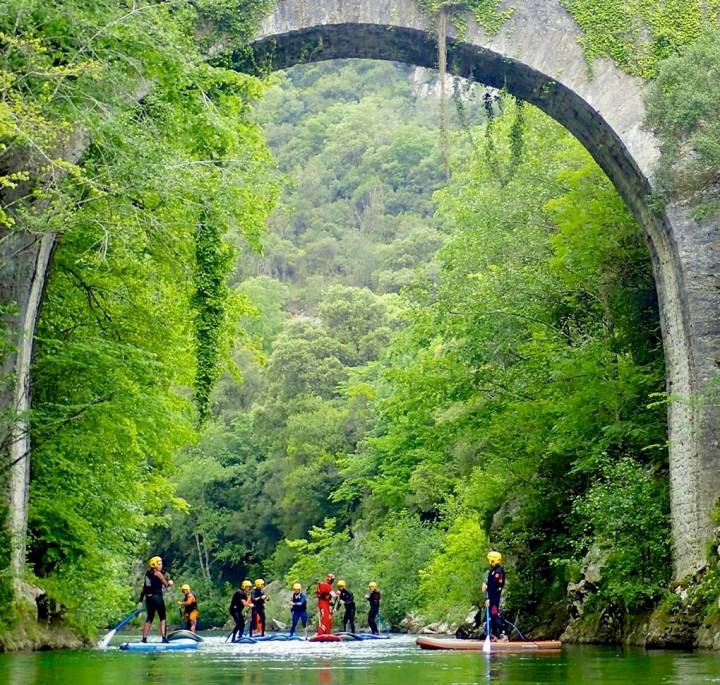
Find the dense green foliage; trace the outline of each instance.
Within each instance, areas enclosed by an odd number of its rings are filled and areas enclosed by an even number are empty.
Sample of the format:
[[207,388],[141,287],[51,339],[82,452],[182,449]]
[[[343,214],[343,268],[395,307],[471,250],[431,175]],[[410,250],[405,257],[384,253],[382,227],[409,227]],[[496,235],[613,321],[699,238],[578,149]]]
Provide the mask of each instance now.
[[[4,5],[0,26],[3,95],[0,164],[4,178],[24,181],[4,220],[16,230],[58,232],[59,243],[38,330],[34,375],[33,445],[29,560],[33,574],[76,625],[92,626],[128,607],[134,560],[146,556],[145,529],[167,517],[166,506],[185,508],[168,479],[177,449],[195,440],[193,408],[188,399],[195,375],[199,399],[206,397],[230,329],[224,311],[232,311],[233,331],[239,315],[248,309],[243,297],[230,297],[225,282],[234,243],[259,247],[258,238],[275,195],[274,171],[259,127],[249,119],[250,106],[264,91],[257,80],[205,64],[194,34],[210,13],[230,11],[228,2],[191,4],[55,3],[13,0]],[[232,11],[255,11],[268,3],[233,3]],[[83,165],[67,164],[66,158],[79,144]],[[227,254],[225,272],[207,255]],[[209,327],[201,314],[222,310]],[[200,322],[193,337],[192,304]]]
[[662,156],[657,175],[661,192],[666,193],[666,199],[683,200],[692,199],[698,202],[700,216],[715,215],[720,211],[720,203],[717,192],[720,164],[720,126],[717,115],[717,106],[720,96],[720,33],[708,32],[681,55],[673,56],[662,64],[648,100],[648,122],[658,133],[662,147]]
[[[213,398],[215,417],[196,447],[184,454],[180,492],[193,506],[192,532],[174,535],[166,554],[181,560],[187,576],[236,581],[252,573],[310,584],[330,568],[342,574],[359,591],[373,578],[385,589],[384,618],[396,626],[413,610],[428,619],[463,618],[478,594],[488,545],[500,546],[511,560],[511,607],[535,614],[564,603],[565,586],[589,556],[600,557],[610,573],[593,601],[632,610],[659,596],[670,565],[664,407],[653,398],[663,390],[663,367],[653,279],[641,232],[606,178],[573,138],[535,110],[502,100],[500,116],[484,123],[485,110],[471,93],[463,108],[473,119],[453,136],[456,153],[452,181],[440,191],[436,102],[413,93],[403,68],[353,62],[296,69],[280,77],[283,88],[269,92],[262,109],[270,142],[290,185],[273,219],[263,258],[238,261],[240,288],[260,309],[260,318],[243,324],[255,337],[260,354],[236,353],[246,383],[240,388],[228,375]],[[641,508],[633,527],[624,526],[627,509]],[[436,602],[439,586],[448,586],[443,604]]]

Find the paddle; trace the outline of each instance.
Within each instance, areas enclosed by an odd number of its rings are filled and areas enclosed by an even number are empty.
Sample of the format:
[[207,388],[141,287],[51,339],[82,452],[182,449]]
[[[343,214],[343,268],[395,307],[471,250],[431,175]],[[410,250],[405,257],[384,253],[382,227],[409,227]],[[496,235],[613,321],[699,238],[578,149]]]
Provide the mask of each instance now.
[[117,631],[129,623],[134,618],[142,612],[142,607],[134,610],[108,632],[98,643],[97,647],[104,650],[109,644]]
[[483,646],[482,651],[485,653],[491,653],[490,628],[490,610],[489,605],[486,609],[486,637]]

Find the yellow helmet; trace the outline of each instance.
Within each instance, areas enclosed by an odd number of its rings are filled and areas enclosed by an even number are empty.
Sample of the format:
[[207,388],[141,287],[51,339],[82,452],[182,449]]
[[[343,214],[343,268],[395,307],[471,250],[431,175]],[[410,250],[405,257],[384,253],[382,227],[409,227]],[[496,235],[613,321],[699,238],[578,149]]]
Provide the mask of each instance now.
[[191,589],[190,585],[186,584],[183,584],[180,589],[184,592],[187,591],[191,591]]
[[302,586],[301,585],[299,582],[297,582],[293,584],[292,589],[293,591],[298,592],[302,590]]
[[252,583],[251,581],[247,579],[242,581],[241,586],[243,588],[247,588],[252,587]]
[[154,556],[148,561],[149,568],[154,569],[159,569],[162,564],[162,560],[160,556]]
[[488,562],[492,565],[496,565],[502,563],[502,556],[500,552],[494,551],[490,551],[487,555]]
[[368,584],[368,588],[371,590],[375,590],[379,587],[378,586],[377,582],[373,581],[372,581]]
[[256,579],[254,584],[256,588],[260,589],[264,587],[265,585],[265,581],[262,579]]
[[337,585],[338,588],[341,589],[345,589],[346,587],[346,582],[343,580],[338,580]]

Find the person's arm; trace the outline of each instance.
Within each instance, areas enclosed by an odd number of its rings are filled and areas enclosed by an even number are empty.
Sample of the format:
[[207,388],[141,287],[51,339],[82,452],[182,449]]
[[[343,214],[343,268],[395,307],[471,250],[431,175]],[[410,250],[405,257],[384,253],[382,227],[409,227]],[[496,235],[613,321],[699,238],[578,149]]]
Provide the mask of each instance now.
[[166,579],[164,575],[156,569],[154,571],[154,575],[161,581],[162,585],[166,588],[172,587],[174,583],[170,580]]

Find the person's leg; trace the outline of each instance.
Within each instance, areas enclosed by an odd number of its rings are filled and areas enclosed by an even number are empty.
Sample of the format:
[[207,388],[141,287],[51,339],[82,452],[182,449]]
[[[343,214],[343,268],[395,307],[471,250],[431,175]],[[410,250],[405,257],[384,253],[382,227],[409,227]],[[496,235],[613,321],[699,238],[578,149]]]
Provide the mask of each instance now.
[[254,606],[251,611],[250,618],[249,633],[249,637],[252,637],[253,632],[257,625],[257,611]]
[[295,634],[296,627],[298,622],[300,618],[300,612],[296,611],[292,611],[292,620],[290,632],[290,636],[291,636]]
[[259,615],[259,616],[261,623],[261,635],[265,637],[265,627],[266,619],[264,607],[260,610]]
[[157,610],[158,616],[160,620],[159,626],[162,639],[162,642],[167,642],[167,629],[166,612],[166,608],[164,602],[161,597],[158,602]]
[[499,618],[499,608],[497,605],[491,604],[490,609],[490,629],[491,635],[495,637],[496,639],[500,637],[501,630]]
[[153,623],[156,611],[155,604],[151,597],[146,597],[146,621],[143,627],[142,641],[146,642]]
[[353,603],[349,608],[349,616],[348,616],[350,627],[350,631],[355,634],[356,630],[355,621],[356,608]]
[[368,615],[368,623],[371,630],[372,634],[377,634],[379,633],[377,625],[375,619],[378,613],[376,609],[371,609]]

